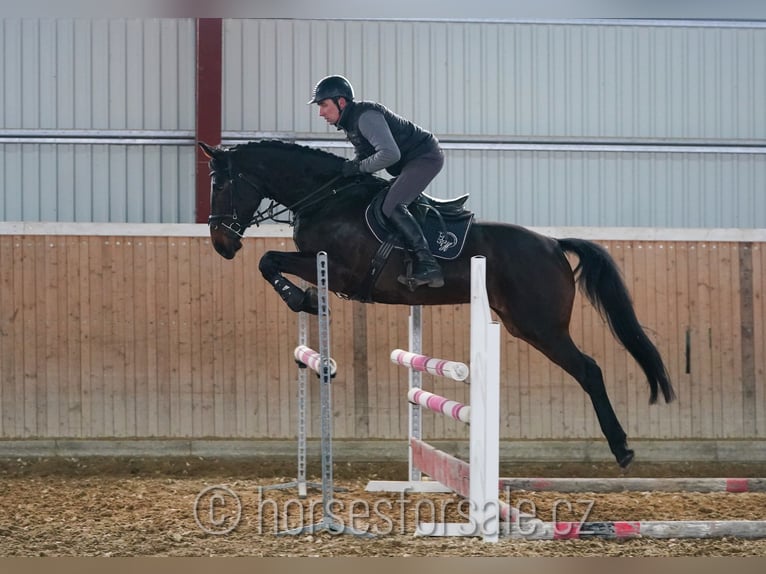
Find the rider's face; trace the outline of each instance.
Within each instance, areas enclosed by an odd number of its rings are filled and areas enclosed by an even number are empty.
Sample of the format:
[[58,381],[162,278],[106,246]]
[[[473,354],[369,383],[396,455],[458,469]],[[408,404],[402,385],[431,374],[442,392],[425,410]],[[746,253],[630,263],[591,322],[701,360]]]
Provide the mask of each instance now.
[[337,106],[331,97],[318,102],[319,111],[319,115],[326,120],[328,124],[336,125],[340,118],[341,111],[345,106],[345,98],[338,98],[338,104]]

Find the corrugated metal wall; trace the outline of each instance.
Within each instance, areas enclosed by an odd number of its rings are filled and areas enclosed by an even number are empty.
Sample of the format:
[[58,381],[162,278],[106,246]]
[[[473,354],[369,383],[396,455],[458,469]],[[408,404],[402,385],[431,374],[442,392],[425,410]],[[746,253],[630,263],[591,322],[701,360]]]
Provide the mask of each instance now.
[[0,79],[0,187],[0,220],[111,222],[193,222],[194,206],[195,23],[193,19],[175,20],[0,19]]
[[[762,192],[766,184],[766,27],[763,23],[645,22],[472,22],[224,20],[224,134],[226,143],[275,134],[315,145],[335,144],[336,153],[350,152],[307,102],[313,83],[328,73],[345,73],[353,82],[361,98],[375,99],[433,130],[447,146],[447,166],[430,191],[445,198],[472,192],[470,206],[482,217],[531,225],[568,226],[766,227],[766,211]],[[0,186],[0,219],[10,220],[194,222],[194,66],[195,22],[191,19],[106,20],[0,19]]]
[[271,134],[316,144],[338,135],[306,104],[315,81],[330,73],[342,73],[351,79],[360,98],[377,100],[434,131],[447,146],[447,166],[431,187],[433,194],[450,198],[471,191],[470,207],[482,217],[531,225],[711,227],[766,228],[766,108],[766,28],[762,25],[613,23],[487,23],[230,20],[225,22],[224,129],[231,142]]
[[340,72],[351,79],[359,97],[378,100],[447,138],[500,136],[505,140],[524,138],[591,138],[701,140],[710,143],[766,139],[766,109],[759,103],[766,100],[766,27],[623,25],[492,23],[227,20],[225,25],[225,129],[263,132],[334,133],[306,102],[314,83],[324,75]]

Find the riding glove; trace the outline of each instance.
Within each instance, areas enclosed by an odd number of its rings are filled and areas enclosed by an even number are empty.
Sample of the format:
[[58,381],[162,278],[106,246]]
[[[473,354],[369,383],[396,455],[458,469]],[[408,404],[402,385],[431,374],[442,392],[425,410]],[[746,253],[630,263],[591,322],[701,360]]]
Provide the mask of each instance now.
[[357,175],[362,173],[360,169],[358,160],[348,160],[343,163],[342,167],[341,172],[344,177],[349,177]]

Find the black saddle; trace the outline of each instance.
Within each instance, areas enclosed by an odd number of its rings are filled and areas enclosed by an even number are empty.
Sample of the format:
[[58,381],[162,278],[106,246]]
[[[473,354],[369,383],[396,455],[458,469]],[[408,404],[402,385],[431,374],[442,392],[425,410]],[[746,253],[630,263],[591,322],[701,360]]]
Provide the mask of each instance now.
[[[439,199],[422,193],[409,207],[410,211],[420,224],[432,254],[438,258],[449,260],[457,258],[462,251],[468,231],[475,215],[464,207],[468,194],[452,199]],[[391,226],[381,210],[382,203],[389,188],[385,188],[375,196],[365,212],[365,216],[369,229],[380,243],[391,241],[398,250],[405,248],[398,235],[397,231]]]

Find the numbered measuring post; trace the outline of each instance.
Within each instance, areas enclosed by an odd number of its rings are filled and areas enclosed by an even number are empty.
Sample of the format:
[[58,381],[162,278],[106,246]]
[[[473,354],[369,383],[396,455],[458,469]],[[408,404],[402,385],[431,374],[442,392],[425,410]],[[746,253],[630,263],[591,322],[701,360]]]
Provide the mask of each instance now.
[[322,503],[323,515],[320,522],[280,533],[295,535],[326,530],[335,534],[346,533],[367,537],[374,537],[369,533],[360,531],[336,521],[332,511],[334,487],[333,480],[332,437],[332,410],[331,387],[333,374],[338,370],[330,356],[330,324],[328,294],[328,261],[326,252],[318,252],[317,258],[318,318],[319,344],[318,373],[320,377],[320,406],[322,489]]

